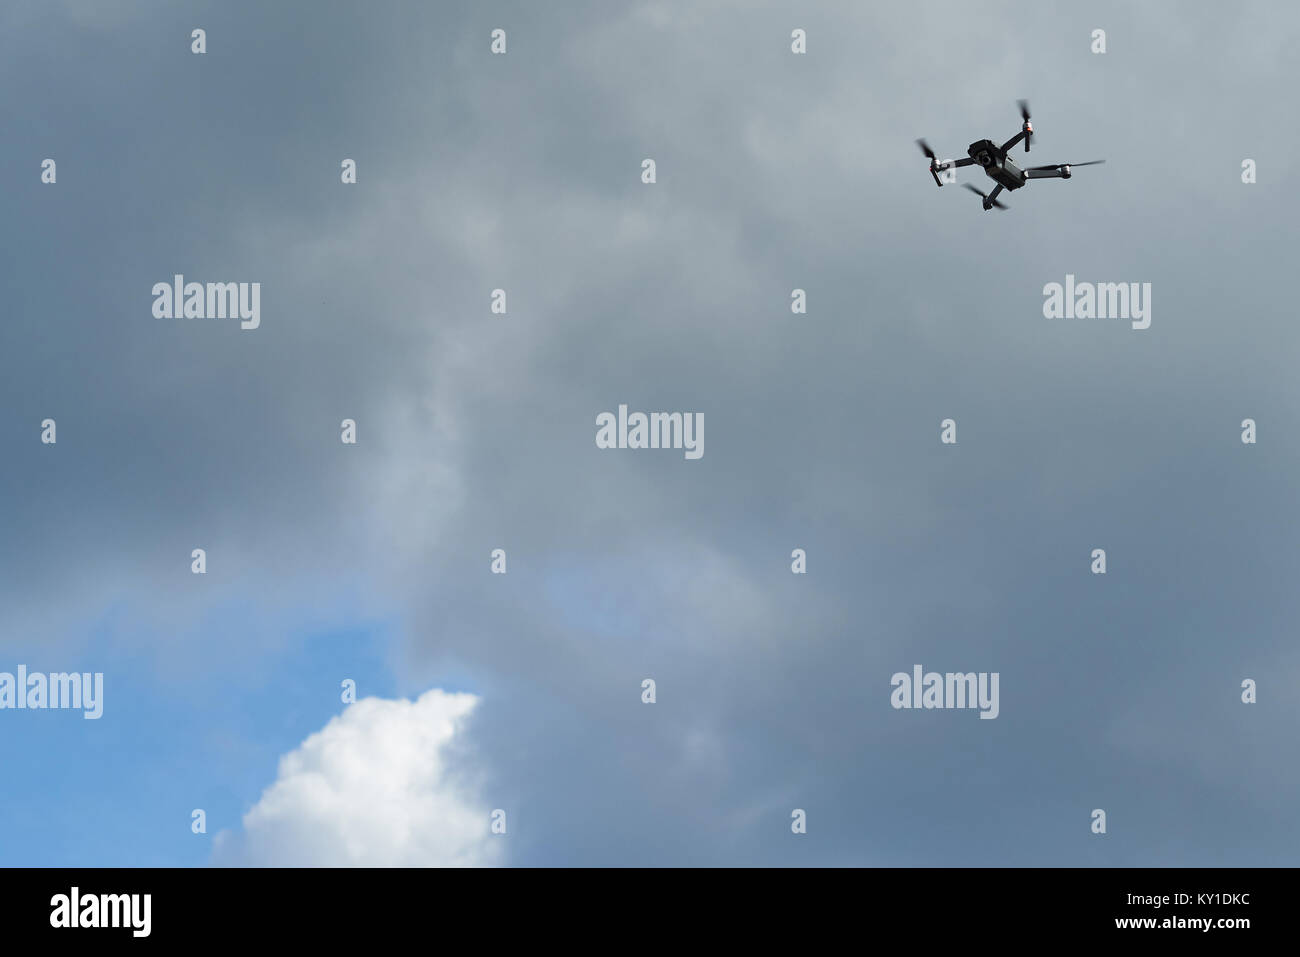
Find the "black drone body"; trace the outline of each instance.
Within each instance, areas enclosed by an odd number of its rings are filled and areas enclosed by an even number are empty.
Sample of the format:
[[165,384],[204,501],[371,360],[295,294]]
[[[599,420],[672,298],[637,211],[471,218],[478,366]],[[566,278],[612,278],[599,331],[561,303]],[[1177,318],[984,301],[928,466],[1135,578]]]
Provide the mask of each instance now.
[[986,194],[970,184],[962,185],[981,196],[984,211],[992,208],[1007,209],[996,197],[1003,190],[1013,191],[1023,187],[1029,179],[1052,178],[1070,179],[1074,166],[1094,165],[1105,161],[1101,160],[1072,164],[1061,164],[1021,168],[1012,162],[1008,152],[1023,139],[1026,155],[1029,151],[1033,131],[1027,102],[1020,100],[1019,105],[1023,121],[1022,131],[1000,146],[988,139],[976,141],[968,147],[968,157],[960,160],[940,162],[933,151],[923,139],[916,141],[930,161],[930,171],[937,185],[943,186],[937,173],[950,168],[979,165],[995,184],[991,193]]

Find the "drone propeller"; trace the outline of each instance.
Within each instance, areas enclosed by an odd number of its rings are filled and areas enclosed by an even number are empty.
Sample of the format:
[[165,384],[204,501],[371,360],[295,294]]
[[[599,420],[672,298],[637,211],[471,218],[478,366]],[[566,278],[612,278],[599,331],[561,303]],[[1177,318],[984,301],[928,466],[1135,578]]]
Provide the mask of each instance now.
[[924,139],[918,139],[916,142],[923,152],[930,160],[930,171],[937,185],[941,187],[942,183],[937,175],[938,163],[937,156]]
[[1072,174],[1072,168],[1076,166],[1098,165],[1105,162],[1105,160],[1100,160],[1096,161],[1089,161],[1084,163],[1068,164],[1058,164],[1054,165],[1030,168],[1032,170],[1059,170],[1061,178],[1066,179],[1070,178]]
[[986,210],[991,205],[1004,210],[1008,208],[999,201],[995,199],[990,199],[988,195],[984,193],[969,183],[963,183],[962,185],[969,190],[979,195],[983,198],[984,203]]
[[1030,122],[1030,113],[1027,101],[1022,99],[1017,102],[1023,119],[1023,126],[1022,128],[1026,135],[1024,140],[1026,153],[1030,152],[1030,144],[1033,133],[1032,126]]
[[1083,166],[1101,164],[1107,162],[1104,160],[1090,161],[1082,163],[1077,163],[1059,164],[1027,168],[1027,170],[1045,170],[1062,169]]

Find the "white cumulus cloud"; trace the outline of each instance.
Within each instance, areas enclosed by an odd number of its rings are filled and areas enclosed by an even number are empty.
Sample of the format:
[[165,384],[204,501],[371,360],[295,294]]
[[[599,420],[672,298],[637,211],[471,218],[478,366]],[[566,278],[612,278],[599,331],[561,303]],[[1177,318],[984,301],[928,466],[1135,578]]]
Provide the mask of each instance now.
[[478,699],[475,695],[431,689],[414,701],[367,698],[356,702],[280,760],[277,779],[244,817],[242,832],[217,834],[214,855],[216,864],[282,866],[471,866],[497,863],[503,838],[490,833],[490,805],[479,804],[471,784],[448,770],[449,753]]

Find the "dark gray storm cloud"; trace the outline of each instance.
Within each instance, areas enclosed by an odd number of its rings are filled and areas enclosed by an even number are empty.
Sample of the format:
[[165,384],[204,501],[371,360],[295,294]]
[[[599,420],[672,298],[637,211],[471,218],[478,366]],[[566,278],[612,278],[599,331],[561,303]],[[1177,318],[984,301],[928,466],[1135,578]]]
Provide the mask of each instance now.
[[[16,648],[70,640],[121,604],[115,628],[163,656],[198,651],[204,617],[223,602],[246,602],[266,626],[220,652],[252,660],[283,628],[362,606],[402,622],[401,683],[410,694],[466,674],[482,697],[472,735],[496,805],[513,811],[510,859],[518,863],[1282,864],[1295,862],[1295,621],[1297,410],[1291,370],[1296,132],[1289,120],[1297,13],[1281,4],[1092,6],[686,3],[342,4],[142,6],[109,15],[86,5],[20,5],[2,16],[6,121],[0,426],[3,642]],[[956,157],[974,140],[1012,136],[1020,96],[1033,104],[1037,162],[1109,162],[1009,195],[1010,211],[985,213],[963,188],[934,189],[914,138]],[[172,277],[262,282],[262,327],[153,319],[150,287]],[[1001,715],[891,709],[889,677],[918,663],[937,671],[999,671]],[[597,449],[594,417],[618,408],[704,413],[705,456]],[[1152,283],[1152,324],[1043,318],[1043,288],[1065,279]],[[188,573],[189,549],[204,546],[212,570],[200,589]],[[36,441],[44,417],[58,419],[57,447]],[[338,442],[340,419],[358,421],[357,447]],[[507,549],[508,575],[489,574],[489,551]],[[1107,836],[1089,834],[1089,811],[1108,811]],[[38,182],[44,157],[58,160],[58,186]],[[489,55],[492,28],[507,29],[508,54]],[[1245,677],[1261,682],[1258,705],[1238,700]],[[791,809],[808,810],[808,835],[790,834]],[[207,29],[208,54],[189,54],[192,28]],[[339,184],[342,158],[358,161],[358,184]],[[958,445],[939,444],[942,419],[958,421]],[[790,574],[791,549],[808,551],[808,575]],[[808,315],[790,314],[791,289],[807,290]],[[508,315],[488,312],[492,289],[507,290]],[[1258,445],[1239,442],[1245,417],[1259,421]],[[790,54],[793,28],[808,31],[808,55]],[[1095,547],[1107,549],[1107,575],[1088,572]],[[1243,159],[1259,163],[1259,183],[1240,183]],[[658,703],[640,703],[644,677],[657,680]],[[1089,52],[1094,28],[1106,29],[1108,52]],[[645,157],[656,159],[658,183],[640,183]]]

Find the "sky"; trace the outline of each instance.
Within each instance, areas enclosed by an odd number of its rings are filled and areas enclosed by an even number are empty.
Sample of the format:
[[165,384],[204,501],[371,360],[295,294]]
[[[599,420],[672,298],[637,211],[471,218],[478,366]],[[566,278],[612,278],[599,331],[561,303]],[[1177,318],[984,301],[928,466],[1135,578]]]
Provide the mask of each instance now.
[[[0,864],[51,866],[1289,866],[1300,851],[1297,684],[1297,403],[1291,275],[1300,135],[1291,119],[1300,10],[1281,4],[683,2],[190,4],[15,0],[0,10],[0,293],[0,671],[103,673],[103,714],[0,708]],[[1009,210],[988,212],[961,186],[936,189],[914,140],[923,136],[945,159],[1019,131],[1018,98],[1033,107],[1033,163],[1108,162],[1001,195]],[[596,416],[619,408],[704,415],[704,452],[598,448]],[[893,708],[891,676],[923,670],[999,674],[999,711]],[[1151,324],[1044,316],[1045,285],[1079,281],[1150,284]],[[154,284],[260,282],[260,323],[154,317]]]

